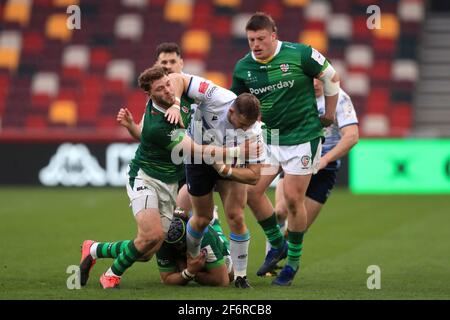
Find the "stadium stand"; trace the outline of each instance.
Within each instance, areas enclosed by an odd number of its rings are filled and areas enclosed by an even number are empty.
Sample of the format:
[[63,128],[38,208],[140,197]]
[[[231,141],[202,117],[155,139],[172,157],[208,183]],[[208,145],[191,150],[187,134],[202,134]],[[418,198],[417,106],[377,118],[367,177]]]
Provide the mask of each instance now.
[[[235,62],[248,51],[245,32],[245,23],[254,11],[261,10],[271,13],[278,23],[280,39],[288,41],[300,41],[310,44],[328,56],[342,77],[342,86],[351,96],[361,119],[361,136],[409,136],[414,122],[413,93],[419,74],[417,46],[425,19],[425,3],[421,0],[378,1],[356,0],[327,1],[299,0],[256,1],[224,0],[110,0],[107,5],[102,0],[5,0],[0,5],[0,102],[1,134],[9,129],[46,129],[59,128],[91,130],[94,135],[106,129],[117,130],[114,115],[119,108],[126,104],[140,118],[146,97],[137,88],[137,75],[154,62],[154,49],[159,42],[176,41],[182,46],[186,72],[203,75],[226,87],[231,84],[231,76]],[[376,4],[382,8],[382,29],[367,29],[367,6]],[[71,5],[79,5],[81,9],[81,30],[66,28],[67,17],[66,8]]]

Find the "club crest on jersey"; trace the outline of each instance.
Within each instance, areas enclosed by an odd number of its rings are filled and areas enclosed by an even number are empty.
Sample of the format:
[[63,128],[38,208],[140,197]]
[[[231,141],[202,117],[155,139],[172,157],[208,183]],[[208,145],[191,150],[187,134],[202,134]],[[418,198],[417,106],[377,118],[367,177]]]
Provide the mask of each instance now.
[[281,63],[280,68],[282,71],[282,72],[286,72],[289,71],[290,67],[289,64],[282,64]]
[[310,164],[310,160],[311,160],[310,156],[305,155],[305,157],[304,155],[301,159],[301,162],[304,168],[308,168]]
[[201,82],[199,86],[198,91],[203,94],[205,94],[209,86],[209,83],[207,82]]
[[181,108],[184,114],[185,113],[190,113],[189,109],[185,106],[182,106]]

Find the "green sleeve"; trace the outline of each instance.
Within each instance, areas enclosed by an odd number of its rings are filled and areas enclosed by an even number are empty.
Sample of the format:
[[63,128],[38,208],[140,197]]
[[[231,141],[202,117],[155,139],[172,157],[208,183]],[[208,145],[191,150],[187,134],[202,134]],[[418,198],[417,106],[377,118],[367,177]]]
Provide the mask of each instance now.
[[301,65],[303,70],[305,74],[309,75],[311,77],[315,77],[323,70],[328,66],[329,62],[321,53],[310,46],[303,45],[301,52]]
[[163,243],[159,250],[156,252],[157,262],[158,268],[160,272],[172,272],[177,271],[176,261],[173,250],[172,251],[168,244],[164,243]]
[[236,66],[233,75],[232,81],[232,85],[230,89],[233,92],[237,95],[239,95],[246,92],[250,92],[249,91],[242,78],[239,77],[238,72],[239,74],[238,68],[239,68],[237,64]]

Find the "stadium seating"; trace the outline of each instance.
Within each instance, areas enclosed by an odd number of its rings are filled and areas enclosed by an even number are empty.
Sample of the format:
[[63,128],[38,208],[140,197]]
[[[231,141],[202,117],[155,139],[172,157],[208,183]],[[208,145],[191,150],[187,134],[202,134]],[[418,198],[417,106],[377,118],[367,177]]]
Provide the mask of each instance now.
[[[0,3],[0,115],[2,128],[24,127],[34,129],[43,129],[55,126],[73,128],[81,127],[96,130],[115,127],[115,114],[119,108],[125,105],[135,113],[135,119],[140,119],[146,97],[137,87],[136,76],[154,62],[154,49],[159,42],[174,41],[181,45],[185,64],[185,72],[203,75],[226,87],[230,86],[234,63],[248,51],[245,28],[249,16],[258,9],[272,14],[278,25],[280,38],[287,41],[299,41],[309,44],[327,55],[342,77],[342,86],[351,96],[360,118],[362,136],[408,136],[413,122],[412,91],[418,78],[417,53],[417,41],[425,14],[425,5],[423,0],[401,0],[397,1],[357,0],[328,1],[322,0],[263,0],[110,0],[107,4],[101,0],[7,0]],[[367,6],[378,4],[382,9],[382,29],[367,29]],[[67,16],[66,9],[69,5],[80,5],[81,13],[81,30],[71,30],[66,27]]]

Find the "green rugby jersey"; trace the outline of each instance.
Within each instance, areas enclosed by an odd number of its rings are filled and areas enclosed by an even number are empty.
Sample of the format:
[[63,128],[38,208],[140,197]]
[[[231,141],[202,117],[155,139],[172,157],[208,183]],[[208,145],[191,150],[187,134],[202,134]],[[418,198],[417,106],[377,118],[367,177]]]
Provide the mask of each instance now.
[[262,119],[267,128],[267,143],[271,144],[271,130],[279,129],[279,145],[295,145],[304,143],[324,135],[319,118],[313,84],[313,79],[328,65],[328,61],[316,50],[306,45],[302,44],[278,41],[277,49],[273,58],[267,63],[257,62],[251,51],[236,64],[233,76],[232,91],[238,95],[244,92],[252,93],[260,100]]
[[137,172],[141,169],[149,176],[167,183],[175,183],[182,179],[184,175],[184,167],[183,163],[177,164],[172,163],[171,152],[176,145],[182,141],[184,134],[184,130],[177,124],[169,124],[164,116],[165,110],[155,105],[149,100],[146,107],[141,135],[141,141],[136,152],[133,160],[131,161],[129,174],[130,178],[130,183],[133,187],[135,177],[137,176]]
[[182,120],[183,123],[185,128],[187,129],[191,121],[192,114],[191,105],[195,103],[195,101],[187,96],[188,95],[184,94],[181,96],[180,107],[180,112]]
[[[225,246],[216,231],[209,225],[208,230],[204,235],[201,244],[201,249],[207,249],[207,256],[205,266],[206,269],[211,269],[219,266],[225,264],[224,256],[229,254]],[[171,244],[164,242],[156,254],[158,267],[161,272],[179,272],[177,261],[182,261],[186,262],[186,251],[185,247],[179,249],[176,244]]]

